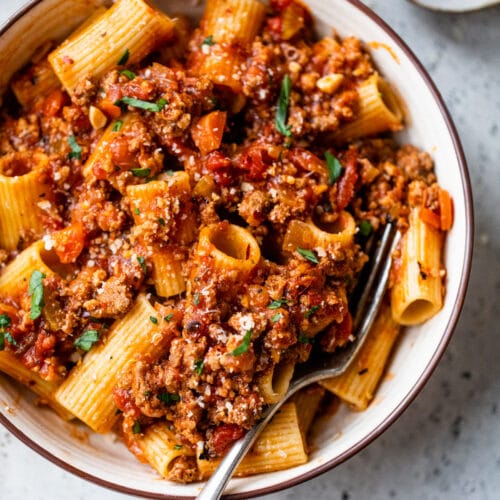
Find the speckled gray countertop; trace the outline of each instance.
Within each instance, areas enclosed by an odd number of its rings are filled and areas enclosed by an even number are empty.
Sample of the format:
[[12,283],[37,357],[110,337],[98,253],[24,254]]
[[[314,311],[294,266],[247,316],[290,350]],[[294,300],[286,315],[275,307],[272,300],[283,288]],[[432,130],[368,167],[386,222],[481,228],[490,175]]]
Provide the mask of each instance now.
[[[474,13],[459,15],[438,14],[423,10],[404,0],[372,0],[366,2],[402,36],[427,68],[443,95],[458,128],[469,164],[475,200],[476,240],[472,277],[464,310],[454,336],[439,366],[423,391],[398,421],[378,439],[355,457],[331,471],[300,486],[266,497],[270,500],[297,499],[365,499],[378,500],[391,498],[412,499],[500,499],[500,329],[498,325],[500,290],[500,218],[497,211],[500,195],[500,7]],[[36,454],[4,430],[0,428],[0,499],[5,500],[58,500],[67,499],[124,500],[129,497],[100,488],[65,472]],[[19,4],[21,0],[1,0],[0,17],[5,16],[5,6]]]

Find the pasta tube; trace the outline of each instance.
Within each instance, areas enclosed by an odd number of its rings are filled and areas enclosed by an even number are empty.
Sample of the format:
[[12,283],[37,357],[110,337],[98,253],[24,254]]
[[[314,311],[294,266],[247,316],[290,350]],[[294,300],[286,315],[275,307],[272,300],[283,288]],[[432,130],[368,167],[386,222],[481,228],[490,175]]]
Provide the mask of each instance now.
[[55,394],[55,398],[57,402],[84,422],[96,432],[103,433],[110,431],[118,417],[112,395],[113,390],[121,373],[141,355],[146,355],[158,349],[163,340],[163,336],[159,327],[160,319],[157,312],[148,301],[145,295],[140,294],[131,310],[122,318],[116,321],[106,337],[101,344],[95,347],[86,355],[81,363],[74,368]]
[[[293,402],[284,404],[264,430],[253,447],[245,457],[235,472],[235,476],[243,476],[286,469],[305,463],[308,459],[301,433],[296,408]],[[206,460],[198,457],[197,461],[200,472],[203,478],[209,477],[216,469],[220,460]]]
[[108,71],[120,64],[133,64],[140,62],[143,58],[168,39],[172,34],[174,25],[170,18],[161,12],[151,7],[149,3],[143,0],[119,0],[107,11],[83,29],[79,30],[71,36],[49,55],[49,61],[59,79],[69,94],[73,96],[79,83],[86,78],[98,79]]
[[392,348],[400,329],[399,324],[394,321],[391,314],[390,306],[385,303],[380,311],[374,324],[356,358],[342,375],[319,383],[338,396],[356,410],[361,411],[366,409],[373,396],[382,375]]
[[360,84],[358,88],[359,100],[359,112],[357,116],[353,121],[343,125],[335,134],[336,141],[341,142],[375,134],[389,130],[396,131],[402,129],[403,112],[402,108],[396,96],[388,83],[376,73]]
[[15,250],[21,238],[37,239],[43,235],[44,228],[40,214],[40,203],[50,203],[50,191],[43,174],[48,165],[48,158],[45,154],[39,153],[32,154],[24,152],[16,152],[0,158],[0,246],[8,250]]
[[443,242],[443,236],[442,232],[423,221],[419,216],[419,208],[413,208],[410,217],[408,230],[403,239],[401,254],[401,265],[398,278],[391,290],[392,315],[399,324],[410,325],[422,323],[433,316],[441,309],[443,301],[443,289],[441,271],[441,258]]

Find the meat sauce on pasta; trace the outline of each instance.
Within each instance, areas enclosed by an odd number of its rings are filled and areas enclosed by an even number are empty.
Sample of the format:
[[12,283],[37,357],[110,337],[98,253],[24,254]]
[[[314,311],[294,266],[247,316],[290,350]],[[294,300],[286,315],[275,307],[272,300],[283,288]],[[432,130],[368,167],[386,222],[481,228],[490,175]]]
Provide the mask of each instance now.
[[[314,348],[331,353],[354,339],[349,298],[367,260],[366,242],[390,220],[405,234],[397,253],[389,295],[360,358],[346,374],[323,385],[359,410],[367,407],[401,324],[412,324],[427,319],[442,307],[444,271],[440,260],[443,236],[453,223],[450,195],[438,186],[429,154],[411,145],[398,146],[389,133],[404,127],[400,103],[359,39],[333,36],[317,39],[308,7],[296,0],[271,0],[269,7],[254,0],[208,0],[204,17],[195,30],[182,15],[172,20],[142,0],[118,0],[109,10],[99,9],[63,44],[50,43],[38,49],[31,64],[14,77],[10,87],[18,103],[4,106],[0,127],[0,370],[26,382],[65,418],[77,417],[99,433],[118,429],[129,449],[170,480],[189,482],[207,477],[230,445],[257,422],[266,406],[283,397],[296,364],[306,362]],[[308,460],[305,436],[326,389],[315,385],[285,405],[239,470],[241,475],[293,466]]]

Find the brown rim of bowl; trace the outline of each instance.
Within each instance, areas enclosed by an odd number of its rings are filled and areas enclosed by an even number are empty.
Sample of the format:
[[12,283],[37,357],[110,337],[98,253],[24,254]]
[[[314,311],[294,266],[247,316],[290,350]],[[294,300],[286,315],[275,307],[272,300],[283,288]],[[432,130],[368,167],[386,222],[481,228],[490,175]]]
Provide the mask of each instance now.
[[[459,285],[458,296],[440,343],[419,379],[404,398],[383,423],[378,426],[353,446],[340,455],[308,472],[274,485],[243,493],[225,495],[224,498],[233,500],[251,498],[283,490],[307,481],[333,468],[358,453],[392,425],[420,392],[439,362],[450,340],[463,306],[470,275],[472,258],[474,226],[472,192],[465,155],[454,124],[441,95],[426,70],[408,46],[392,28],[376,14],[359,0],[344,0],[350,3],[373,21],[390,36],[414,65],[427,86],[440,110],[451,137],[458,160],[464,193],[466,218],[466,248],[464,263]],[[126,487],[113,483],[79,470],[41,447],[2,415],[0,413],[0,422],[12,433],[26,445],[58,466],[84,479],[99,485],[122,493],[149,498],[170,500],[195,498],[188,496],[177,496],[158,494]],[[18,20],[43,0],[32,0],[28,4],[8,19],[6,23],[0,27],[0,36]]]

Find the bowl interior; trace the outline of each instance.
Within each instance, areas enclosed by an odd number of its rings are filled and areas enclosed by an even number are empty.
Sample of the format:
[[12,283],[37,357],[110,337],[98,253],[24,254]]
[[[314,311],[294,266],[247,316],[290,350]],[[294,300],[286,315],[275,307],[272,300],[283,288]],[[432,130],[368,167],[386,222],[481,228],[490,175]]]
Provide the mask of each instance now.
[[[260,475],[247,479],[233,479],[229,488],[230,493],[260,493],[290,485],[328,468],[351,455],[379,433],[400,413],[416,394],[429,375],[446,345],[461,308],[469,271],[472,239],[472,221],[470,191],[465,163],[439,100],[421,69],[406,49],[357,1],[337,0],[307,0],[316,18],[318,32],[323,35],[330,34],[335,30],[340,36],[355,35],[367,43],[380,71],[395,88],[405,104],[407,128],[398,136],[401,143],[410,142],[430,152],[434,159],[440,184],[451,193],[454,201],[455,221],[447,241],[444,258],[447,270],[447,291],[443,309],[436,317],[421,326],[404,330],[388,368],[388,372],[371,405],[364,413],[353,413],[343,407],[333,416],[325,419],[316,427],[312,454],[308,463],[290,470]],[[200,485],[179,485],[163,481],[148,467],[137,462],[120,441],[109,435],[98,435],[86,430],[83,425],[65,423],[49,410],[39,409],[32,405],[33,398],[21,387],[0,376],[0,419],[21,438],[51,459],[81,475],[117,489],[147,495],[193,496],[199,491]],[[4,88],[12,73],[28,61],[34,49],[47,39],[61,39],[83,19],[91,4],[104,3],[97,0],[41,0],[0,37],[0,90]],[[156,2],[168,13],[185,13],[193,17],[199,16],[203,7],[193,7],[190,2],[174,0]]]

